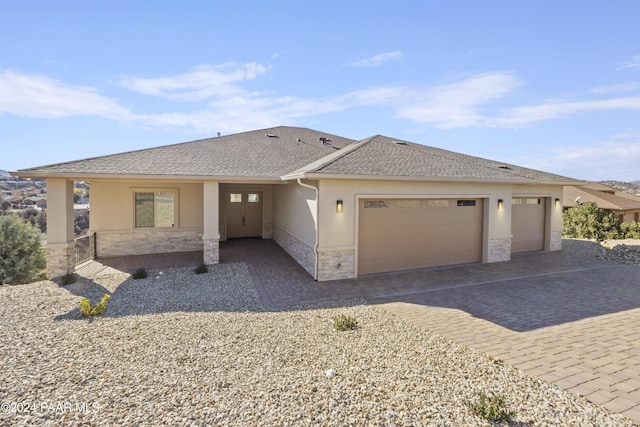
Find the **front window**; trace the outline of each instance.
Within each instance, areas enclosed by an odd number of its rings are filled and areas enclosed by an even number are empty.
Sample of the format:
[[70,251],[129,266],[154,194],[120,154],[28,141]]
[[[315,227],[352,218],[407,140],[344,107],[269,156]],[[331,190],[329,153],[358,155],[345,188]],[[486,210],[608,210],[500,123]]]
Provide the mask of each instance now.
[[175,193],[171,191],[151,191],[147,192],[135,192],[135,228],[169,228],[174,227],[175,221]]

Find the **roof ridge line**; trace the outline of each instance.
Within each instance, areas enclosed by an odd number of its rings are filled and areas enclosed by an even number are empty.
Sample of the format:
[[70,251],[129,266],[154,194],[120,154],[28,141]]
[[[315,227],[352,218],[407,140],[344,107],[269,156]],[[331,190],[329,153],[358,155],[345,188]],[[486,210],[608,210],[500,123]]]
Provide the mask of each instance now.
[[354,142],[340,149],[302,167],[288,174],[281,176],[281,180],[286,180],[298,178],[309,172],[311,172],[320,168],[328,165],[340,159],[354,151],[369,143],[382,135],[375,135],[370,137]]

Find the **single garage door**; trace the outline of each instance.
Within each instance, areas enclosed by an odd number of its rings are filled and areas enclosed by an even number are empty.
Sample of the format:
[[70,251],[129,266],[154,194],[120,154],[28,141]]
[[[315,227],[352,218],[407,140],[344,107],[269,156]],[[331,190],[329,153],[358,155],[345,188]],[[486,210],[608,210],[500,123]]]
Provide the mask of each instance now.
[[533,198],[512,198],[512,253],[544,250],[545,236],[545,198]]
[[446,265],[478,262],[482,261],[483,203],[483,199],[360,199],[359,207],[358,275]]

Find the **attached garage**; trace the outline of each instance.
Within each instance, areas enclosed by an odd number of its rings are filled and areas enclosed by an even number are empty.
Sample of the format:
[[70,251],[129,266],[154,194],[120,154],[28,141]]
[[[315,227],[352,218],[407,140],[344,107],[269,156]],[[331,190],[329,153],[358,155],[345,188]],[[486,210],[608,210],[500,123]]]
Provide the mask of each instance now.
[[428,267],[478,262],[482,262],[483,224],[483,199],[359,199],[358,240],[358,275]]
[[522,197],[522,198],[512,198],[512,218],[511,222],[512,232],[512,253],[544,250],[545,242],[545,222],[546,202],[544,197]]

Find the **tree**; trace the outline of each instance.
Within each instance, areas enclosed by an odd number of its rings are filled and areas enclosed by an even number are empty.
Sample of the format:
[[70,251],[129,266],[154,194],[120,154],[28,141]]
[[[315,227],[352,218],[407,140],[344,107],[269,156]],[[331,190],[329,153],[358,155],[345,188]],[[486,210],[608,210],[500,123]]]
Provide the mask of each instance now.
[[620,226],[618,219],[614,214],[606,211],[598,207],[596,203],[589,201],[567,210],[563,214],[563,233],[566,237],[590,239],[594,239],[600,241],[607,239],[613,239],[617,238],[619,234]]
[[41,243],[41,234],[39,229],[30,224],[24,223],[18,216],[12,215],[9,215],[0,217],[0,283],[16,284],[29,282],[45,267],[46,263],[44,252]]

